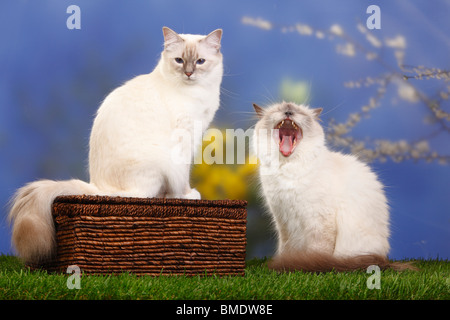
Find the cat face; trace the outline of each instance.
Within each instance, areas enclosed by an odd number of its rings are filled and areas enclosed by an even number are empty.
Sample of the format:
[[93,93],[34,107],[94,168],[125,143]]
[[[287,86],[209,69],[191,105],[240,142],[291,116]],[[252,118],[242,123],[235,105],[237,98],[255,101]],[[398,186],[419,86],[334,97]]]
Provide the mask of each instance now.
[[201,35],[179,34],[165,26],[163,29],[164,41],[164,50],[162,55],[164,59],[167,70],[171,76],[182,81],[187,84],[193,84],[206,78],[217,69],[222,69],[222,56],[220,52],[220,43],[222,34],[222,30],[218,29],[205,36]]
[[277,145],[280,153],[285,157],[290,157],[300,144],[311,144],[316,140],[323,141],[323,130],[318,122],[318,118],[323,108],[311,109],[303,105],[297,105],[293,103],[288,103],[284,102],[282,103],[273,105],[264,109],[253,103],[255,111],[260,119],[256,126],[256,132],[260,129],[270,130],[273,142]]

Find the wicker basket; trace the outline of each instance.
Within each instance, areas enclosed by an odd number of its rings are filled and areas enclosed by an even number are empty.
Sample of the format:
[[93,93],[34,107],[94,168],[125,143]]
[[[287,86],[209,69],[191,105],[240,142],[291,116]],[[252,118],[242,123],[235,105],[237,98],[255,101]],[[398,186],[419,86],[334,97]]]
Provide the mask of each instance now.
[[150,199],[97,196],[62,196],[55,199],[53,206],[53,213],[56,229],[57,251],[55,260],[44,263],[43,267],[48,270],[65,272],[69,265],[77,265],[84,273],[107,274],[111,273],[130,272],[141,275],[181,274],[186,275],[213,275],[243,275],[245,266],[247,201],[237,200],[221,200],[217,201],[149,198]]

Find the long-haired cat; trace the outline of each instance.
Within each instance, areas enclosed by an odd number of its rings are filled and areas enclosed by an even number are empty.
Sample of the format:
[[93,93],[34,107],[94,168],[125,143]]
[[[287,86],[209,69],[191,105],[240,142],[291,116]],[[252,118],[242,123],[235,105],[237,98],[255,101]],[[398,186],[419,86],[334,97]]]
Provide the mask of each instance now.
[[278,237],[278,246],[276,254],[269,264],[270,268],[277,270],[298,270],[319,272],[335,270],[342,271],[366,268],[370,265],[377,265],[381,268],[390,267],[400,269],[408,267],[400,263],[389,263],[387,256],[390,248],[389,241],[389,209],[382,185],[370,168],[353,156],[331,151],[326,147],[324,133],[318,119],[322,109],[312,109],[303,105],[283,102],[264,109],[254,104],[259,120],[255,126],[254,147],[260,161],[260,180],[263,196],[273,219]]
[[34,263],[47,259],[54,253],[55,245],[51,206],[56,196],[63,195],[108,195],[138,197],[163,197],[200,199],[200,195],[195,189],[191,189],[189,182],[190,168],[189,162],[174,159],[175,155],[192,155],[201,143],[201,137],[195,141],[173,137],[177,129],[187,133],[194,137],[193,131],[196,123],[205,131],[212,120],[219,106],[220,88],[223,72],[222,56],[220,49],[222,30],[218,29],[207,35],[178,34],[169,28],[163,27],[164,47],[158,64],[151,73],[135,77],[110,93],[99,108],[94,122],[90,138],[89,163],[90,183],[79,180],[57,181],[43,180],[30,183],[18,190],[12,200],[9,218],[13,225],[12,232],[12,243],[20,257],[27,262]]

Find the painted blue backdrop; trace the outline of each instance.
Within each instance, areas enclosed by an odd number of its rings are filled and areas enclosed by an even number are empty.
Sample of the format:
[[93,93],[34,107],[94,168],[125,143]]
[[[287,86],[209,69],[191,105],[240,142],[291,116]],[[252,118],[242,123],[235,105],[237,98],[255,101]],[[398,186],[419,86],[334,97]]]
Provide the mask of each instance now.
[[[349,114],[356,112],[374,96],[374,86],[349,87],[348,82],[373,78],[392,71],[379,61],[386,62],[401,74],[397,64],[400,58],[407,65],[450,70],[450,1],[370,1],[380,7],[381,29],[368,29],[366,25],[368,2],[354,0],[282,1],[238,0],[151,1],[57,0],[17,1],[7,0],[0,4],[0,253],[11,254],[10,229],[6,221],[7,203],[15,190],[30,181],[42,178],[57,179],[79,178],[87,180],[86,165],[89,132],[96,109],[108,92],[134,76],[151,71],[157,62],[162,48],[162,26],[168,26],[180,33],[208,33],[217,28],[224,28],[222,45],[225,67],[221,110],[216,115],[214,126],[247,129],[254,124],[251,115],[253,101],[263,105],[290,95],[305,87],[309,88],[308,101],[314,107],[324,107],[324,125],[332,118],[339,122],[345,121]],[[450,258],[450,170],[446,163],[407,160],[396,163],[389,158],[385,161],[375,160],[372,165],[386,185],[392,213],[392,258]],[[352,130],[351,134],[361,140],[366,138],[414,141],[426,139],[426,147],[443,156],[450,155],[449,118],[430,120],[430,108],[398,82],[392,82],[371,114]],[[448,97],[450,83],[443,72],[440,79],[409,79],[421,93],[439,103],[439,110],[450,113]],[[66,11],[71,4],[81,8],[81,29],[69,30],[65,24],[70,15]],[[248,252],[248,257],[272,255],[273,246],[263,241]],[[343,32],[348,39],[340,38]]]

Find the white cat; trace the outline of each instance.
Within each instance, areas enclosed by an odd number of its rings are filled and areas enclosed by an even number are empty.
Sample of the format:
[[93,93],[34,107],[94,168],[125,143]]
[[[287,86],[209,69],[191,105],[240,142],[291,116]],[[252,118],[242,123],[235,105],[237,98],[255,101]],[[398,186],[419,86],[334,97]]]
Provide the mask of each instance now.
[[295,269],[307,271],[354,270],[374,264],[380,267],[401,267],[388,263],[387,256],[390,248],[389,241],[389,210],[383,187],[369,167],[353,156],[331,151],[325,145],[324,132],[319,122],[319,115],[323,109],[311,109],[305,106],[282,102],[264,109],[256,105],[254,107],[259,119],[255,127],[253,144],[260,161],[260,181],[263,195],[265,199],[278,235],[278,246],[276,254],[268,266],[277,270]]
[[63,195],[106,195],[140,197],[164,197],[200,199],[200,194],[195,189],[191,189],[189,182],[190,168],[189,162],[178,161],[173,155],[193,155],[200,145],[202,137],[192,142],[191,139],[174,139],[174,131],[181,130],[195,137],[194,127],[197,123],[205,131],[212,120],[219,106],[220,88],[223,72],[222,56],[220,49],[222,30],[218,29],[207,35],[178,34],[167,27],[163,27],[164,46],[159,63],[151,73],[138,76],[116,89],[107,96],[98,111],[93,126],[90,139],[89,166],[90,184],[79,180],[59,181],[44,180],[33,182],[18,190],[13,199],[9,217],[13,225],[12,234],[12,242],[19,256],[27,262],[35,263],[48,258],[54,253],[55,245],[51,206],[56,196]]

